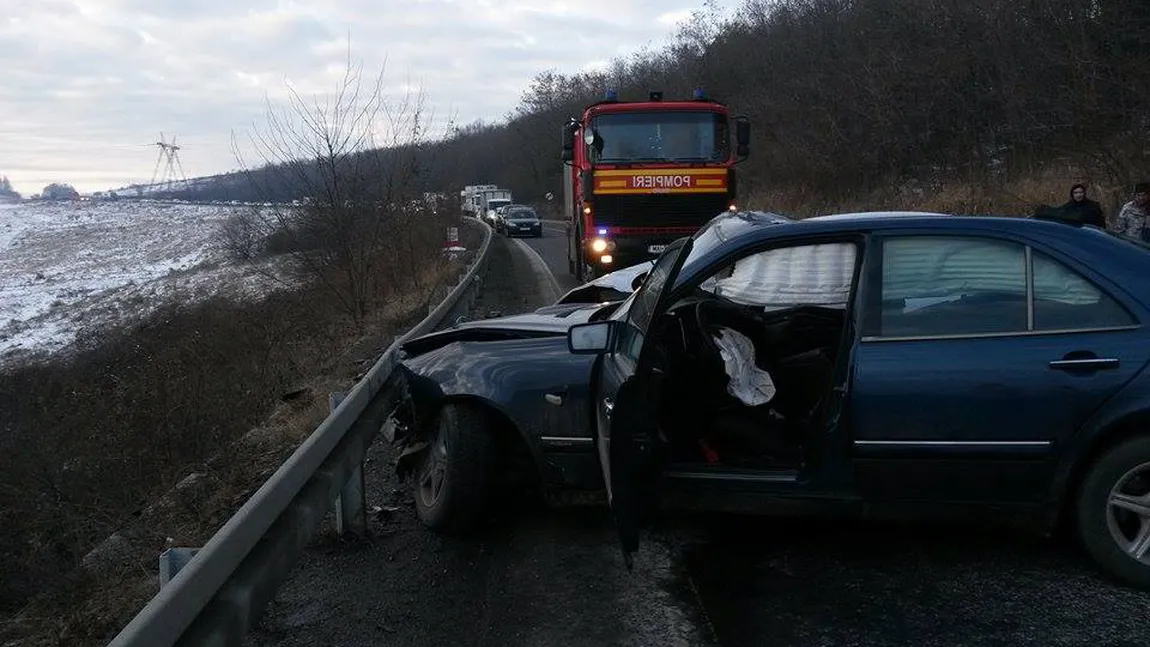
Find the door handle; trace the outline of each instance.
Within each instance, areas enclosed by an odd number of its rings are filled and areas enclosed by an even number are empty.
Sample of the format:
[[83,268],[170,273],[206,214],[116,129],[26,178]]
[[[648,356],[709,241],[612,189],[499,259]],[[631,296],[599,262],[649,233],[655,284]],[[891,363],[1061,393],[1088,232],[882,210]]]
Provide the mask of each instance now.
[[605,397],[602,401],[602,406],[604,410],[606,417],[610,418],[613,412],[614,404],[613,399],[609,397]]
[[1120,363],[1118,358],[1104,358],[1093,357],[1089,358],[1063,359],[1048,362],[1051,369],[1070,371],[1093,371],[1111,369],[1115,369],[1119,367]]

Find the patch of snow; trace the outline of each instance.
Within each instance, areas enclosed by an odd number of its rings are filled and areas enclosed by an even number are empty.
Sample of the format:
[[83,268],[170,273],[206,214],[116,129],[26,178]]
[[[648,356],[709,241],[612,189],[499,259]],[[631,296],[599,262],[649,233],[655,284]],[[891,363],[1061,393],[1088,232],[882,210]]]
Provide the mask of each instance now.
[[238,298],[252,298],[275,287],[267,268],[234,265],[212,245],[214,234],[233,211],[225,206],[128,201],[94,202],[40,202],[0,206],[0,367],[20,357],[57,352],[71,345],[80,329],[105,327],[138,319],[168,301],[196,301],[220,294]]

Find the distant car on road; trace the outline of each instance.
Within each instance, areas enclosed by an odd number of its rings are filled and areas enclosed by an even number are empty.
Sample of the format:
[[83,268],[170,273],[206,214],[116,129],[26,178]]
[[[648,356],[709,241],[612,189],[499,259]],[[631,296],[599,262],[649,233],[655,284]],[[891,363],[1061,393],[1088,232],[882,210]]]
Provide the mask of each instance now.
[[[719,216],[694,236],[669,245],[626,300],[585,304],[577,297],[525,315],[476,322],[411,340],[402,363],[409,395],[394,416],[391,435],[408,447],[399,472],[414,475],[416,509],[424,523],[435,530],[464,531],[489,507],[500,488],[605,489],[628,563],[649,513],[659,504],[766,513],[858,514],[923,518],[956,515],[1001,516],[1047,534],[1061,521],[1072,525],[1089,553],[1110,576],[1150,588],[1150,374],[1150,247],[1095,228],[1026,219],[899,213],[848,214],[795,221],[773,214],[750,212]],[[611,289],[624,294],[634,284],[624,280]]]
[[514,203],[510,203],[508,204],[504,204],[493,210],[492,216],[488,222],[492,227],[497,229],[502,215],[507,209],[511,209],[528,208],[528,206]]
[[527,235],[535,237],[542,237],[542,224],[533,208],[524,206],[509,207],[497,216],[496,231],[504,234],[509,237],[520,235]]

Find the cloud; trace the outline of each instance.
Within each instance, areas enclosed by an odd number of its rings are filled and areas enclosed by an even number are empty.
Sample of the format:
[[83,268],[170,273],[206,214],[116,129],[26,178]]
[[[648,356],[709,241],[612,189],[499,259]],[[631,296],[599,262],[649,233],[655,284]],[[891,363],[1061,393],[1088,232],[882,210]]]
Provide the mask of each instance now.
[[98,190],[151,179],[159,133],[178,134],[184,166],[189,176],[228,171],[238,166],[231,148],[233,131],[246,132],[264,121],[265,100],[284,101],[288,85],[305,95],[333,92],[344,70],[350,36],[352,55],[368,71],[384,66],[388,96],[399,97],[406,87],[424,88],[428,106],[441,123],[451,116],[462,122],[497,120],[512,110],[535,74],[549,68],[569,73],[602,67],[609,59],[660,43],[673,33],[675,23],[702,6],[702,0],[560,1],[545,3],[531,0],[275,0],[6,0],[0,31],[0,169],[23,193],[34,193],[51,181],[70,181],[82,190]]

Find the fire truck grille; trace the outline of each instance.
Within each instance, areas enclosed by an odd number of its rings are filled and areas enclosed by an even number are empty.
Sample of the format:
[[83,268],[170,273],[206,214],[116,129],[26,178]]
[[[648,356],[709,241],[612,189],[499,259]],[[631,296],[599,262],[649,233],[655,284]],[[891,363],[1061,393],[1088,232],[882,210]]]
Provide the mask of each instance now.
[[636,227],[669,227],[700,226],[727,210],[728,200],[725,193],[707,193],[701,194],[608,195],[596,195],[593,202],[595,226]]

